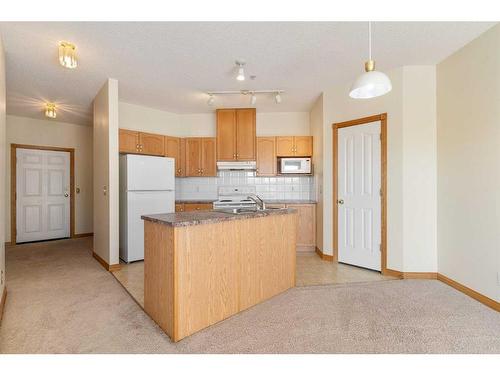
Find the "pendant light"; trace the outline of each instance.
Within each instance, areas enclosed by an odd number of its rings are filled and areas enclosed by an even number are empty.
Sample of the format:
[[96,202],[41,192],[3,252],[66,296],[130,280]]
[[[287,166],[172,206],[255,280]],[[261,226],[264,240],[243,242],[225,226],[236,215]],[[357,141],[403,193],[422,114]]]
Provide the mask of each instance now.
[[371,24],[371,22],[368,23],[369,33],[369,60],[365,62],[365,72],[357,78],[351,87],[349,95],[351,98],[358,99],[363,99],[372,98],[384,95],[392,90],[392,85],[390,80],[387,75],[381,72],[375,71],[375,62],[372,58]]

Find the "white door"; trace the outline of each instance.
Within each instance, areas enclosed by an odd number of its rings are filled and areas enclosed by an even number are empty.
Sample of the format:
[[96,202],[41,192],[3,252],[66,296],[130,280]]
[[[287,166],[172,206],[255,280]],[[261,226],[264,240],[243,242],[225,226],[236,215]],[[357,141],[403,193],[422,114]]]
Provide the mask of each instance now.
[[70,237],[70,152],[37,150],[17,148],[16,175],[16,242],[20,243],[25,242]]
[[345,263],[380,271],[381,267],[381,145],[380,137],[381,131],[380,121],[367,124],[347,127],[338,129],[338,258],[339,262]]

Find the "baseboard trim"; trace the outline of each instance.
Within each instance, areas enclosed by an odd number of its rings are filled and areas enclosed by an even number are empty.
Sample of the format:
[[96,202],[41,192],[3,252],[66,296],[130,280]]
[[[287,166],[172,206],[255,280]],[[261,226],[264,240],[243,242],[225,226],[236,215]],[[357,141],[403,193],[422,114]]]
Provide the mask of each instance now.
[[13,242],[5,242],[4,244],[5,246],[9,246],[13,245]]
[[398,278],[403,279],[403,273],[399,271],[391,269],[386,268],[386,269],[381,272],[383,276],[389,276]]
[[77,238],[88,237],[93,236],[93,232],[89,232],[91,233],[86,233],[74,234],[73,238]]
[[332,255],[325,254],[317,247],[315,247],[315,251],[318,256],[323,260],[331,262],[333,262],[333,258],[334,259]]
[[433,272],[403,272],[402,274],[402,278],[405,279],[437,279],[437,273]]
[[2,320],[5,303],[7,295],[7,290],[6,286],[4,286],[0,302],[0,326]]
[[114,272],[120,270],[121,268],[121,264],[114,264],[110,265],[96,253],[93,250],[92,254],[95,259],[108,271],[110,272]]
[[465,294],[474,299],[493,309],[498,312],[500,312],[500,303],[462,284],[461,284],[454,280],[449,278],[443,274],[437,273],[437,279],[442,282]]

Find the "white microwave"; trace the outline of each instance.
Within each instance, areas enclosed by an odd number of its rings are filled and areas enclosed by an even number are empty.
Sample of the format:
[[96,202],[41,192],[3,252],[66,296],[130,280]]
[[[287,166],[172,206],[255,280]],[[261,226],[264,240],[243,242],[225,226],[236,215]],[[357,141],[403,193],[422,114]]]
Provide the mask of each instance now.
[[281,158],[279,162],[279,174],[311,174],[311,158]]

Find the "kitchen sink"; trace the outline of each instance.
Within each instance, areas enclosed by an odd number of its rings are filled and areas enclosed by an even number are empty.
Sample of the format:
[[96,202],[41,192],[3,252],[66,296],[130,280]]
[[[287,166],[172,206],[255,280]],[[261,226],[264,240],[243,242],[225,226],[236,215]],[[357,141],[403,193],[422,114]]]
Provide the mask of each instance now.
[[216,212],[217,211],[230,214],[239,215],[243,215],[249,213],[259,212],[261,211],[263,212],[268,211],[282,209],[278,207],[271,207],[263,210],[258,209],[254,208],[236,208],[216,209]]

